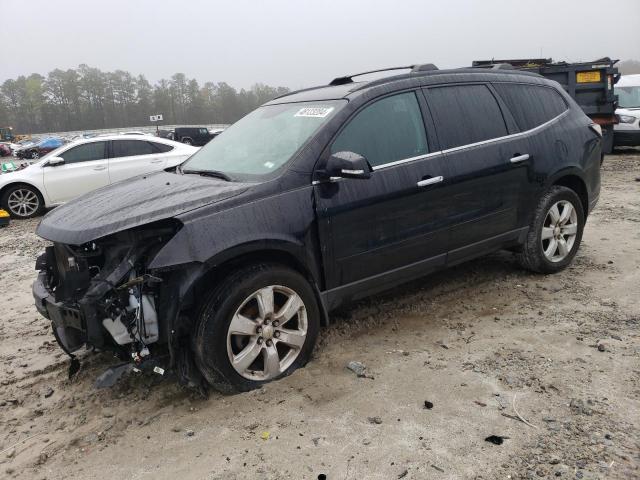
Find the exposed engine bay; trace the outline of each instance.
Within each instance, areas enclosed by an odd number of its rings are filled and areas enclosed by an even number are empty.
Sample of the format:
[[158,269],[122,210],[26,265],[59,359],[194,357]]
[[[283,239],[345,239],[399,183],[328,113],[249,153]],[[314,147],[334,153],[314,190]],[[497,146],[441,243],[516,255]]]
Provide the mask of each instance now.
[[161,273],[147,271],[148,262],[175,233],[179,226],[165,223],[153,228],[135,229],[122,232],[78,246],[55,243],[37,258],[36,267],[40,272],[32,290],[40,313],[51,320],[55,337],[62,349],[74,359],[74,353],[85,346],[96,351],[113,351],[120,359],[132,361],[136,366],[140,366],[153,357],[161,358],[167,352],[158,346],[167,342],[169,320],[158,313],[160,289],[165,281]]

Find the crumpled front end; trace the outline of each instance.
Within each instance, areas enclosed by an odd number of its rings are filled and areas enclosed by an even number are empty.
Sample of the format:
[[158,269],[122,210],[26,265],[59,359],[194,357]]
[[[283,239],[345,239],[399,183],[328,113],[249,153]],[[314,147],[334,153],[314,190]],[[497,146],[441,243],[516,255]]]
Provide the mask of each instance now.
[[155,344],[166,341],[166,332],[158,315],[156,305],[163,278],[150,273],[146,266],[156,253],[181,228],[178,221],[163,221],[140,228],[117,233],[79,246],[55,243],[37,258],[36,269],[40,271],[33,285],[33,293],[38,311],[51,321],[55,337],[64,351],[71,355],[84,346],[98,350],[110,350],[129,356],[138,362],[148,355]]

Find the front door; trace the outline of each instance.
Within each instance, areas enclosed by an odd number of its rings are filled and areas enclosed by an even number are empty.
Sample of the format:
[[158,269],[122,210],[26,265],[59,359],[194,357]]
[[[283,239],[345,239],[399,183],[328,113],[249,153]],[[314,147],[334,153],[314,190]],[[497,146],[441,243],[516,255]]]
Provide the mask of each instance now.
[[442,154],[429,152],[423,117],[416,92],[412,91],[385,97],[370,104],[355,115],[332,143],[330,152],[349,151],[365,156],[373,169],[370,179],[342,179],[331,182],[321,182],[315,186],[316,201],[320,232],[324,243],[324,256],[327,286],[329,290],[352,289],[360,294],[369,289],[378,290],[396,282],[396,276],[407,278],[407,269],[414,268],[424,273],[426,268],[445,264],[446,227],[441,220],[441,213],[445,202],[440,193],[442,171],[445,167]]
[[63,164],[52,166],[47,165],[43,166],[44,174],[44,186],[52,204],[58,204],[66,202],[91,191],[109,184],[106,154],[106,141],[96,141],[78,145],[58,154],[65,160]]

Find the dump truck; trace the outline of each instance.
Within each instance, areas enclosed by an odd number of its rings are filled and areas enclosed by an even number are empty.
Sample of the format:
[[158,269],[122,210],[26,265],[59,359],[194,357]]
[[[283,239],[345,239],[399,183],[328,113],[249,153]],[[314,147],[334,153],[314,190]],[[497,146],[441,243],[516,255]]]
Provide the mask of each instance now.
[[614,93],[614,86],[620,77],[618,70],[615,65],[618,61],[607,57],[591,62],[570,63],[566,62],[554,62],[552,58],[540,59],[505,59],[479,60],[473,61],[472,66],[479,68],[494,68],[517,69],[537,73],[545,77],[558,82],[579,105],[590,118],[602,128],[603,138],[602,150],[604,155],[613,151],[613,127],[617,122],[615,111],[617,107],[617,97]]

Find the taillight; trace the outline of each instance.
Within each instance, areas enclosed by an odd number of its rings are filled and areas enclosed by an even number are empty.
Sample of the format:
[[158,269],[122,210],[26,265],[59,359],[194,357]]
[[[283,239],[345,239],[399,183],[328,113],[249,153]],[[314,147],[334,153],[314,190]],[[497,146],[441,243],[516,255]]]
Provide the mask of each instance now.
[[602,129],[600,125],[596,123],[592,123],[588,126],[600,137],[602,137],[603,136],[602,131]]

